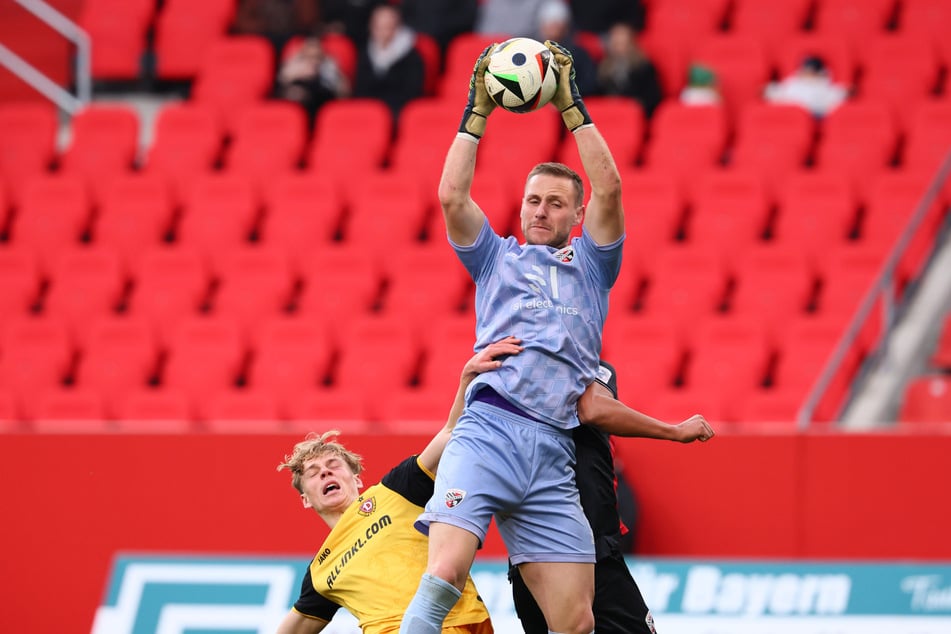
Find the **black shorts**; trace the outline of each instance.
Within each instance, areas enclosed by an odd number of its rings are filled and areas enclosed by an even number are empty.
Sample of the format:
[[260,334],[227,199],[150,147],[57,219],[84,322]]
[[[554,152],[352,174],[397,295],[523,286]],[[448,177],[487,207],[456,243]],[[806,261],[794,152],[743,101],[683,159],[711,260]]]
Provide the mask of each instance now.
[[[596,626],[595,634],[657,634],[649,610],[623,558],[610,556],[598,561],[595,568],[595,598],[593,608]],[[518,573],[517,567],[509,571],[513,589],[513,598],[516,611],[526,634],[548,634],[549,630],[540,609]]]

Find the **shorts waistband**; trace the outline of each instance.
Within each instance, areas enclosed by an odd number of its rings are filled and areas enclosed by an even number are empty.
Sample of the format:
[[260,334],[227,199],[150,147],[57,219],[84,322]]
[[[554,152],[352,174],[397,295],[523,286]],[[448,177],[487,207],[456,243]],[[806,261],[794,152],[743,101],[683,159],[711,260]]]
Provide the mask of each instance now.
[[490,385],[480,388],[473,398],[473,401],[481,402],[504,410],[524,418],[539,422],[544,422],[532,416],[500,395]]

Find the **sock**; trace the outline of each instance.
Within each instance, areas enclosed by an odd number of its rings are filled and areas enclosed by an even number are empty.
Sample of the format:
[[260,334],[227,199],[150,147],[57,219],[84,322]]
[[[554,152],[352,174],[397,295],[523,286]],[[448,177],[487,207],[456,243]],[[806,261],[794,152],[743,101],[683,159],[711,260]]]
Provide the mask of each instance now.
[[461,596],[461,592],[451,584],[425,572],[421,579],[417,592],[407,608],[399,630],[400,634],[439,634],[442,629],[442,622]]

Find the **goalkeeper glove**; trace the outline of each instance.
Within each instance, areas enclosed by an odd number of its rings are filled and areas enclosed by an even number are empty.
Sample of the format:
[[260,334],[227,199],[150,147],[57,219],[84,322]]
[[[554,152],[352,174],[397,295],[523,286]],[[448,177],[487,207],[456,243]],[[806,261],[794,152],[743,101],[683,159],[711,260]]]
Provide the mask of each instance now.
[[489,62],[490,54],[498,44],[492,44],[485,48],[475,63],[469,86],[468,98],[459,129],[459,133],[469,135],[477,141],[484,135],[486,124],[486,119],[497,106],[490,97],[485,86],[484,75]]
[[551,52],[559,68],[559,78],[555,94],[551,100],[554,106],[560,111],[564,122],[569,131],[573,132],[583,126],[592,125],[592,120],[586,109],[576,84],[576,73],[573,64],[573,57],[569,50],[556,42],[548,40],[544,42]]

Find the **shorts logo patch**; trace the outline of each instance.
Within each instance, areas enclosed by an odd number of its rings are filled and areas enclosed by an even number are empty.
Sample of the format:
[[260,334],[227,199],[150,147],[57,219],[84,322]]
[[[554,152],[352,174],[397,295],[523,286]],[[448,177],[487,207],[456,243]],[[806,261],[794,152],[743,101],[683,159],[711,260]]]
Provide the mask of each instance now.
[[649,630],[652,634],[656,634],[656,631],[652,615],[648,609],[648,611],[645,620],[647,626]]
[[554,256],[562,262],[567,263],[572,261],[574,257],[574,252],[573,247],[569,246],[555,252]]
[[376,506],[375,497],[371,497],[371,498],[364,500],[359,506],[357,510],[358,514],[365,517],[369,516],[376,510]]
[[448,508],[453,508],[459,505],[463,500],[466,494],[465,491],[458,489],[448,489],[445,495],[445,503]]

